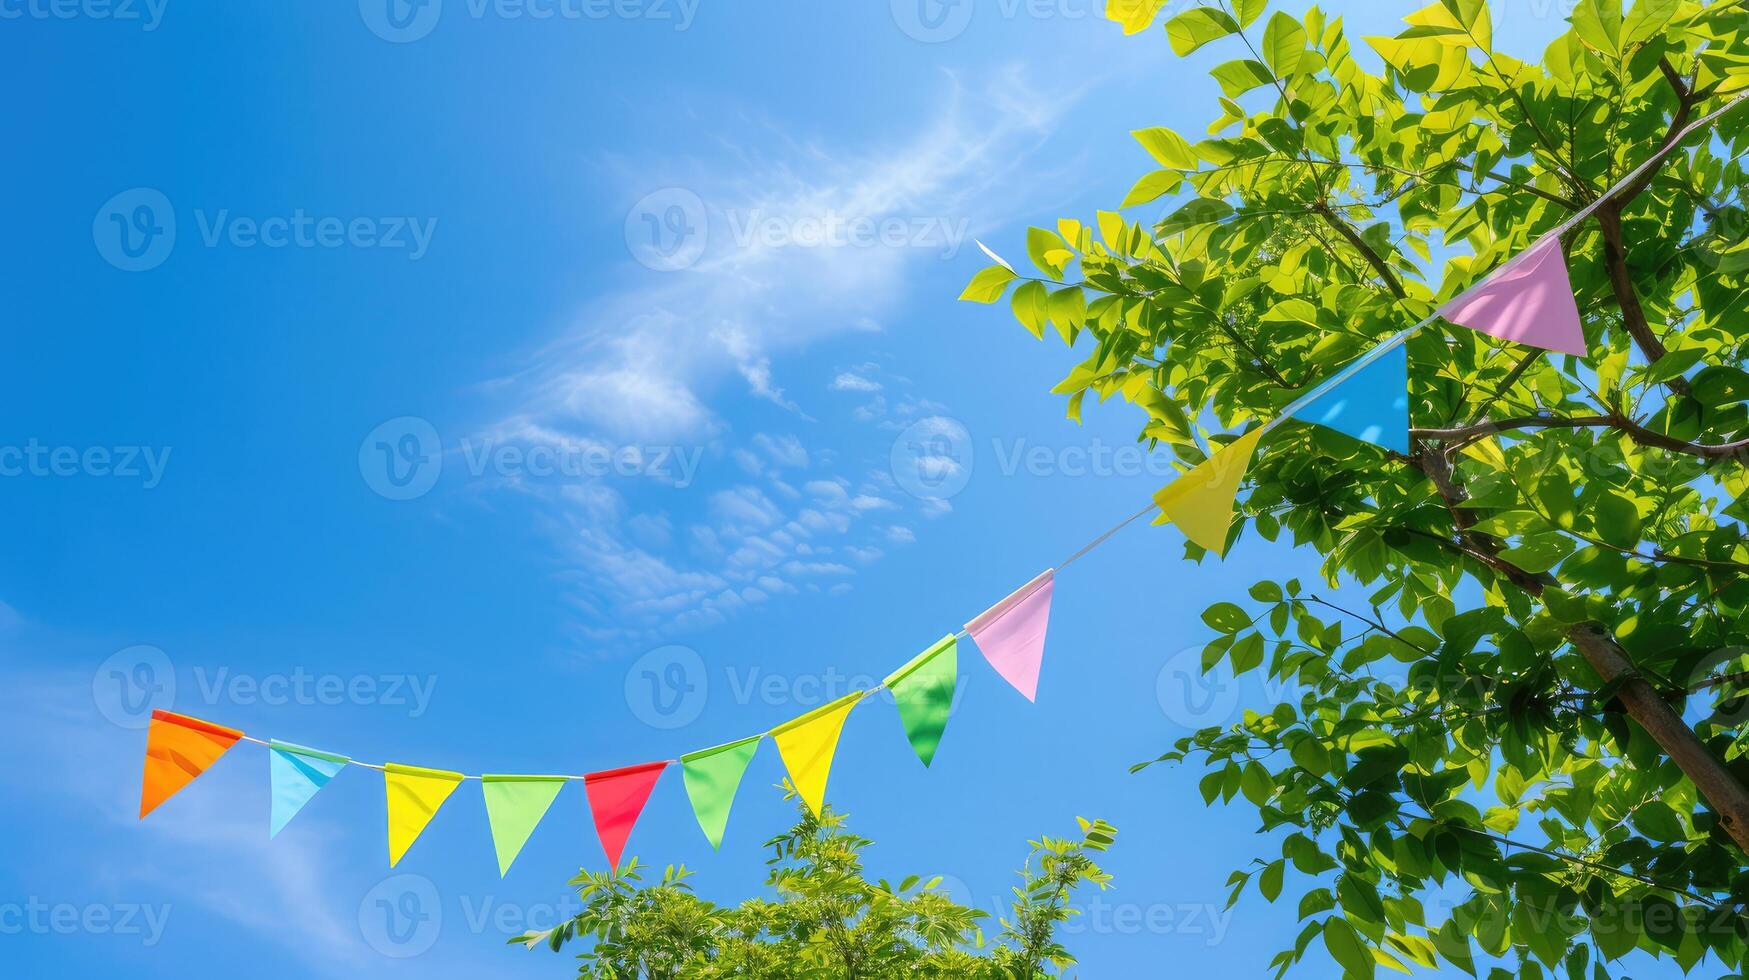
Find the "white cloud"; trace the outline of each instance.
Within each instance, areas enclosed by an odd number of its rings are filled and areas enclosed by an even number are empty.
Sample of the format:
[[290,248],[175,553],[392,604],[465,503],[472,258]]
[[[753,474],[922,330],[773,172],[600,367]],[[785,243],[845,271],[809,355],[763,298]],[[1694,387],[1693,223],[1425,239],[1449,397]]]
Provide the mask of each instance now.
[[[1049,168],[1028,160],[1077,95],[1038,94],[1016,67],[974,92],[949,75],[932,119],[870,150],[832,147],[739,122],[715,143],[732,158],[608,161],[596,170],[621,186],[616,201],[634,201],[665,185],[698,196],[704,249],[691,267],[664,273],[626,262],[600,278],[611,288],[581,301],[544,346],[527,354],[526,367],[482,385],[482,391],[507,400],[490,432],[550,443],[692,447],[736,474],[701,473],[696,497],[664,502],[658,512],[633,504],[604,479],[558,489],[505,480],[535,503],[574,571],[569,599],[584,614],[581,635],[605,642],[708,625],[801,586],[795,578],[851,574],[847,563],[817,560],[830,540],[856,563],[874,561],[881,551],[857,534],[865,515],[899,508],[882,491],[880,476],[846,477],[855,446],[764,431],[739,436],[729,419],[742,417],[734,391],[750,413],[772,404],[811,424],[781,379],[782,355],[834,334],[879,330],[884,316],[903,307],[910,280],[923,265],[951,256],[973,231],[1014,214],[1018,199],[1056,184]],[[941,240],[924,248],[849,239],[805,240],[801,228],[828,216],[933,227]],[[838,370],[831,388],[866,397],[853,416],[886,425],[889,389],[904,382],[872,362]],[[745,232],[754,224],[790,232],[773,238]],[[867,535],[896,541],[890,529],[874,526]]]
[[881,383],[852,372],[840,372],[830,386],[835,390],[857,392],[873,392],[880,391],[883,387]]

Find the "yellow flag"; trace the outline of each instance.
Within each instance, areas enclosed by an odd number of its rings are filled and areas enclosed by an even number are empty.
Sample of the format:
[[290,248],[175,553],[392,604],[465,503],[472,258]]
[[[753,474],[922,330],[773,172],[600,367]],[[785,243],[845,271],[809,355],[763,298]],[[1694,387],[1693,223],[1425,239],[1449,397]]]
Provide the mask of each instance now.
[[463,779],[463,774],[388,763],[384,767],[386,785],[390,862],[393,868],[426,827],[437,811]]
[[1238,488],[1247,470],[1263,430],[1258,426],[1218,451],[1211,457],[1157,492],[1154,499],[1165,519],[1179,526],[1188,538],[1202,547],[1217,554],[1224,554]]
[[811,711],[776,728],[771,733],[794,786],[816,817],[822,807],[831,764],[844,723],[850,712],[862,698],[864,692],[859,691]]

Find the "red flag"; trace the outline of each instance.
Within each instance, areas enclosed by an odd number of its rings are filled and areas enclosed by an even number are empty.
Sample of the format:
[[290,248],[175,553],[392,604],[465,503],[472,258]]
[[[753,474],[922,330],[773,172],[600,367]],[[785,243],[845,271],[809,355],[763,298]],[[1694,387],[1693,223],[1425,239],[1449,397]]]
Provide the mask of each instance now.
[[141,819],[203,772],[242,737],[243,732],[190,717],[154,709],[149,723],[140,810]]
[[599,838],[612,866],[617,869],[626,841],[658,778],[669,762],[663,761],[584,775],[585,786]]

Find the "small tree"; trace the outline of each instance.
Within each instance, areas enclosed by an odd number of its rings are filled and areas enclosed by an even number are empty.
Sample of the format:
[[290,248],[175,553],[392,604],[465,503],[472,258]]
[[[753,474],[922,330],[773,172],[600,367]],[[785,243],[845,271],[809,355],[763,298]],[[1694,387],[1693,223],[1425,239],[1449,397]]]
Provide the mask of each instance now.
[[641,886],[643,871],[635,857],[617,872],[582,871],[569,883],[578,887],[584,910],[552,930],[525,933],[509,941],[532,948],[544,944],[556,952],[576,940],[590,943],[579,956],[581,977],[625,978],[799,977],[882,978],[905,976],[953,978],[1031,978],[1056,976],[1076,960],[1055,938],[1056,927],[1075,914],[1070,898],[1085,883],[1104,889],[1112,879],[1090,857],[1111,845],[1116,830],[1102,821],[1080,821],[1082,836],[1069,841],[1046,837],[1033,843],[1009,915],[1000,918],[1000,931],[987,943],[979,923],[988,913],[958,905],[939,888],[941,878],[867,881],[860,855],[871,842],[846,831],[844,817],[826,806],[818,816],[798,804],[799,823],[768,843],[772,898],[752,898],[733,908],[717,906],[694,895],[686,868],[667,867],[659,883]]
[[[1562,237],[1590,351],[1584,359],[1524,349],[1464,329],[1426,329],[1408,341],[1411,451],[1396,454],[1312,425],[1287,424],[1262,443],[1232,533],[1313,546],[1324,556],[1323,584],[1258,582],[1248,607],[1219,601],[1203,617],[1219,634],[1202,661],[1293,687],[1295,696],[1182,740],[1161,759],[1201,761],[1204,799],[1244,800],[1257,810],[1273,848],[1232,880],[1276,901],[1292,866],[1305,930],[1274,962],[1284,973],[1316,943],[1352,977],[1444,961],[1474,973],[1474,950],[1515,961],[1520,977],[1609,975],[1605,964],[1637,949],[1690,967],[1708,956],[1734,970],[1745,962],[1749,797],[1740,696],[1749,645],[1749,477],[1743,464],[1749,445],[1749,250],[1744,247],[1744,109],[1739,107],[1611,197],[1603,192],[1749,84],[1749,6],[1742,2],[1577,0],[1570,26],[1534,64],[1497,51],[1485,0],[1443,0],[1409,16],[1403,34],[1365,40],[1385,64],[1376,74],[1356,60],[1340,18],[1268,12],[1266,0],[1175,5],[1164,38],[1181,57],[1213,44],[1235,56],[1211,69],[1224,94],[1204,141],[1155,127],[1134,134],[1161,167],[1138,180],[1122,207],[1177,196],[1160,221],[1143,226],[1114,211],[1027,232],[1034,277],[998,265],[978,273],[962,298],[993,303],[1011,287],[1014,314],[1034,336],[1052,328],[1083,358],[1057,387],[1077,419],[1086,395],[1123,398],[1145,412],[1141,436],[1195,465],[1220,437],[1275,418],[1293,399],[1587,205],[1602,203]],[[1112,0],[1107,12],[1133,32],[1153,24],[1163,0]],[[1434,286],[1425,274],[1438,247],[1455,250]],[[1340,583],[1367,589],[1364,599],[1326,597]]]

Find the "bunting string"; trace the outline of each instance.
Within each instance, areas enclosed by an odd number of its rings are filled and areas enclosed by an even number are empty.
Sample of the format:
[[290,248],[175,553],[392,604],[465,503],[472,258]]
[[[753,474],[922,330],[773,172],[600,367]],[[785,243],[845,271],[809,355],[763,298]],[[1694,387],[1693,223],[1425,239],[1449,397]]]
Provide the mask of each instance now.
[[[1408,429],[1406,340],[1439,319],[1531,346],[1583,356],[1583,334],[1559,238],[1670,155],[1684,140],[1749,99],[1748,90],[1683,128],[1603,193],[1410,327],[1378,343],[1289,404],[1281,413],[1228,442],[1155,494],[1153,502],[1115,524],[898,668],[881,681],[749,737],[669,759],[591,773],[542,775],[466,774],[387,762],[378,764],[272,739],[261,739],[220,724],[156,709],[148,725],[139,814],[143,820],[242,741],[268,748],[272,791],[268,833],[277,837],[330,781],[352,766],[383,773],[391,867],[399,862],[463,782],[480,783],[501,876],[508,870],[567,782],[583,782],[600,842],[611,866],[617,867],[636,822],[664,771],[678,765],[699,826],[713,848],[721,846],[734,796],[762,741],[773,741],[797,793],[814,813],[821,811],[842,727],[856,706],[882,691],[891,692],[906,739],[922,764],[929,767],[939,748],[959,678],[957,645],[969,640],[999,676],[1030,702],[1036,698],[1057,574],[1155,509],[1203,549],[1224,554],[1240,485],[1262,437],[1292,417],[1330,428],[1390,450],[1407,452]],[[1338,388],[1346,397],[1324,402]]]

